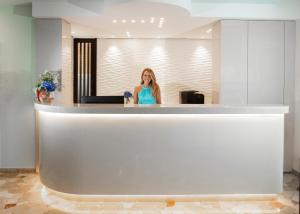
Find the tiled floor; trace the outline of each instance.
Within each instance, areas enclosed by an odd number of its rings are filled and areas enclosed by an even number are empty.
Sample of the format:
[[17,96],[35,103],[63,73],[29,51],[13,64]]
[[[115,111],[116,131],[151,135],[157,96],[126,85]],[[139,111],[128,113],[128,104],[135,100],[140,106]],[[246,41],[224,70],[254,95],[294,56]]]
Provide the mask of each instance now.
[[38,175],[33,173],[0,173],[0,213],[18,213],[22,214],[31,213],[29,214],[42,213],[50,214],[59,213],[101,213],[110,214],[114,213],[129,214],[181,214],[185,213],[189,214],[200,213],[219,213],[223,214],[228,213],[276,213],[295,214],[299,213],[299,193],[296,189],[298,185],[298,178],[291,174],[284,174],[284,192],[277,197],[277,199],[269,200],[218,199],[185,202],[175,201],[161,201],[157,202],[129,201],[123,202],[111,200],[101,200],[93,198],[87,199],[67,196],[47,191],[41,184]]

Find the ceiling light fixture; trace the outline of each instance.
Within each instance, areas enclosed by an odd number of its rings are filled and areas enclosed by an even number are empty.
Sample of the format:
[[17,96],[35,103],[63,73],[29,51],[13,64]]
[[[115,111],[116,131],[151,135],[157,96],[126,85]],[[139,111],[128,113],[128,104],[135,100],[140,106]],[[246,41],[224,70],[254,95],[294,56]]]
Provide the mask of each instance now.
[[141,23],[145,23],[145,20],[143,19],[140,20]]
[[164,18],[162,17],[161,16],[158,26],[160,28],[162,28],[164,22]]
[[212,29],[210,27],[207,31],[206,29],[206,33],[208,33],[212,32]]
[[132,18],[131,23],[135,23],[137,21],[133,19]]
[[126,32],[127,36],[127,37],[131,37],[130,32]]
[[124,18],[122,21],[122,23],[126,23],[127,22]]
[[152,23],[153,24],[155,20],[155,18],[153,17],[150,18],[150,23]]
[[112,22],[115,24],[116,22],[117,24],[117,20],[115,18]]

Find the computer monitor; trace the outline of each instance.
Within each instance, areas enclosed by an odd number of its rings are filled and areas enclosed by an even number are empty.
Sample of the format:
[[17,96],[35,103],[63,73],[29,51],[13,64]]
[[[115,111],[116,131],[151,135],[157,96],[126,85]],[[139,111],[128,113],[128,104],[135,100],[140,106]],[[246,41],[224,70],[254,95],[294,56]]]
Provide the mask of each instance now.
[[124,104],[124,96],[82,96],[81,99],[81,103],[91,103],[108,104]]

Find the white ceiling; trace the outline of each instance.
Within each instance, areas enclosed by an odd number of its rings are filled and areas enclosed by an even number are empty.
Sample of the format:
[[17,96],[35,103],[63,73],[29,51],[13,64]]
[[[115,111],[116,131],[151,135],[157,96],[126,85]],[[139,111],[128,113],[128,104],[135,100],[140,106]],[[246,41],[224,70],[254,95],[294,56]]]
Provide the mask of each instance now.
[[[224,19],[239,19],[294,20],[300,18],[300,0],[0,0],[0,6],[9,5],[32,3],[32,13],[35,18],[62,18],[70,22],[73,36],[78,37],[122,38],[194,38],[211,39],[211,27],[217,20]],[[159,28],[159,22],[162,17],[164,21]],[[152,16],[155,22],[150,22]],[[121,21],[126,19],[126,24]],[[130,21],[135,19],[135,24]],[[113,23],[114,19],[118,23]],[[140,23],[142,19],[145,23]]]
[[145,1],[130,1],[125,3],[112,5],[104,10],[102,14],[98,16],[81,16],[71,17],[65,16],[64,19],[72,23],[72,32],[75,37],[90,37],[113,38],[194,38],[211,39],[211,31],[207,29],[211,28],[211,24],[219,20],[215,18],[208,18],[192,17],[186,9],[175,5],[169,4]]

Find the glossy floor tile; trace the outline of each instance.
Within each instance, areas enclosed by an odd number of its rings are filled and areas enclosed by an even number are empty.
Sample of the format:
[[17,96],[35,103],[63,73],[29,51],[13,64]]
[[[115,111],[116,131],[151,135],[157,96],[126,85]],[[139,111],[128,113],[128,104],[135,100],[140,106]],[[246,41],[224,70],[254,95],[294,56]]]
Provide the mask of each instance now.
[[145,201],[141,200],[126,199],[122,201],[114,199],[84,198],[75,197],[68,195],[57,193],[47,189],[40,182],[38,174],[32,173],[2,173],[0,175],[0,213],[17,213],[24,214],[28,213],[32,214],[39,213],[51,214],[68,213],[101,213],[110,214],[114,213],[127,214],[172,214],[219,213],[223,214],[230,213],[276,213],[295,214],[299,213],[299,192],[297,191],[298,183],[298,179],[295,175],[289,174],[284,174],[284,192],[280,194],[274,199],[253,199],[236,198],[232,199],[228,198],[214,198],[203,200],[189,199],[185,201],[167,200],[149,200]]

